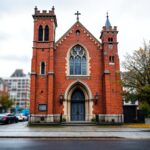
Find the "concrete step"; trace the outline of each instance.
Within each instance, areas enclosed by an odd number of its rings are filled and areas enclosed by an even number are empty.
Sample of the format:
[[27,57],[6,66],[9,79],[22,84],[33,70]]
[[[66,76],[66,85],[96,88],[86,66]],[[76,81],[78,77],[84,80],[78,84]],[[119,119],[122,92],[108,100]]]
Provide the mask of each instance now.
[[95,126],[96,124],[97,123],[91,122],[89,122],[85,121],[87,122],[83,121],[73,121],[69,122],[62,122],[61,125],[68,126]]

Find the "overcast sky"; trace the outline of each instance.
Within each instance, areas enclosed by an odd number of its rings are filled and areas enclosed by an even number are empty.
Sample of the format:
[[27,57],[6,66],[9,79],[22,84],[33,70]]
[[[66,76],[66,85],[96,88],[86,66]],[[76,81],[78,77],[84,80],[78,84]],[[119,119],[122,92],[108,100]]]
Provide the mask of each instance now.
[[132,53],[136,49],[143,45],[143,40],[150,41],[150,0],[0,0],[0,77],[7,77],[11,75],[17,68],[23,69],[25,73],[30,72],[30,67],[32,52],[33,30],[33,22],[32,15],[34,12],[34,7],[37,6],[41,10],[45,9],[50,10],[54,4],[57,17],[58,26],[56,30],[56,39],[58,39],[76,22],[76,18],[74,14],[77,10],[81,12],[80,21],[97,39],[99,39],[101,30],[105,23],[106,17],[106,13],[108,10],[110,21],[112,26],[118,26],[119,33],[118,34],[118,39],[119,45],[118,49],[121,62],[122,60],[123,62],[124,56],[127,52]]

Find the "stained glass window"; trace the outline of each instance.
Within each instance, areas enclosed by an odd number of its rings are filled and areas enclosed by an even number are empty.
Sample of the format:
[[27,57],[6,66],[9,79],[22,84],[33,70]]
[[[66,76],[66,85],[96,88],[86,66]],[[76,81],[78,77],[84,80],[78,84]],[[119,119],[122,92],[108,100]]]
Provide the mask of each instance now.
[[87,64],[86,53],[83,47],[79,45],[74,46],[72,49],[71,49],[69,61],[71,62],[69,62],[70,66],[70,75],[86,75],[87,73]]

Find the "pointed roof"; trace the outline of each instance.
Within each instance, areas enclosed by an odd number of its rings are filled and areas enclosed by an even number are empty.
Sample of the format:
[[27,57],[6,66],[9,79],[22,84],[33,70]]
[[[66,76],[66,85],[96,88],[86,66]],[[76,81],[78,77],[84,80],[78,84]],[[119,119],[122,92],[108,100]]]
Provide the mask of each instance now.
[[81,24],[79,20],[77,21],[76,21],[66,33],[63,33],[65,34],[61,36],[57,42],[56,40],[56,46],[57,46],[65,40],[73,31],[75,26],[79,26],[83,28],[81,29],[83,29],[85,34],[98,46],[102,46],[101,45],[100,41],[93,36],[92,33],[91,33]]
[[106,29],[109,29],[111,26],[111,24],[109,20],[108,12],[107,11],[106,22],[105,23]]
[[27,75],[24,74],[22,69],[16,69],[15,72],[10,76],[13,77],[25,77]]

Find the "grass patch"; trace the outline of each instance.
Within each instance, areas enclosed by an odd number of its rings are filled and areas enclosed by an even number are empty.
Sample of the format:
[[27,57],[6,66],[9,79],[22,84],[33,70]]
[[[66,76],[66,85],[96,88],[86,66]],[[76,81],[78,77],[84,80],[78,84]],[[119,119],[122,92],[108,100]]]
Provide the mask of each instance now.
[[98,125],[97,126],[97,127],[102,128],[120,128],[124,125],[117,124],[119,125],[113,124],[115,125],[109,124],[111,125],[107,124],[106,125],[104,124],[100,124]]
[[138,123],[123,123],[125,124],[115,125],[110,124],[112,125],[105,124],[107,125],[98,125],[99,128],[150,128],[150,124]]
[[123,127],[130,128],[150,128],[150,124],[138,123],[134,123],[132,124],[124,124]]

